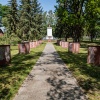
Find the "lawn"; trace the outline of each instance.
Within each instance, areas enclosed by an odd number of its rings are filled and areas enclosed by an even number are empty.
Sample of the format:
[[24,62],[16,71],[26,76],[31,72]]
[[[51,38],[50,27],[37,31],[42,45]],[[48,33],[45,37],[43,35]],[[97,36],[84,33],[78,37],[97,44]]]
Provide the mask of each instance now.
[[55,48],[59,54],[60,56],[63,60],[72,73],[75,78],[77,79],[78,83],[82,88],[86,94],[88,96],[89,100],[100,100],[100,66],[95,66],[88,64],[87,63],[87,49],[88,45],[95,45],[99,44],[98,42],[94,43],[89,42],[87,41],[83,41],[85,42],[81,42],[81,44],[80,53],[78,54],[69,53],[67,49],[63,48],[60,46],[58,46],[55,42],[54,44]]
[[18,54],[18,46],[11,46],[11,57],[12,55],[11,63],[9,66],[1,67],[0,65],[0,100],[12,100],[13,96],[14,97],[22,83],[23,83],[24,80],[32,69],[38,59],[42,52],[45,46],[45,43],[42,44],[36,48],[31,49],[31,50],[30,54]]

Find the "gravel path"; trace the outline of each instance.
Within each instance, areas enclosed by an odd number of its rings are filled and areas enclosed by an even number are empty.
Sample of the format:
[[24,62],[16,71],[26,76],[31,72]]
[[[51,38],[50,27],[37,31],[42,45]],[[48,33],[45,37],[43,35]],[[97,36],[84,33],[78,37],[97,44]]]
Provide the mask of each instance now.
[[28,76],[19,90],[18,93],[13,100],[87,100],[85,95],[77,84],[76,80],[72,75],[70,71],[68,70],[66,66],[57,53],[54,47],[51,43],[47,43],[47,44],[41,56],[37,62],[33,69]]

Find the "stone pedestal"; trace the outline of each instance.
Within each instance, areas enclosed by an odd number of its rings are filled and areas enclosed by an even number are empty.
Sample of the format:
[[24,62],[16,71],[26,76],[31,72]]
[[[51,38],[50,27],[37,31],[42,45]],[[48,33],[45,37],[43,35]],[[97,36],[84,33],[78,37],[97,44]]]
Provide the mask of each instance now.
[[63,40],[61,43],[62,48],[63,46],[63,49],[65,44]]
[[74,53],[79,53],[80,43],[75,43],[71,42],[73,43],[70,42],[68,47],[68,51]]
[[100,46],[89,46],[88,48],[88,52],[87,63],[96,65],[100,65]]
[[63,47],[68,48],[69,42],[65,42],[65,46]]
[[62,40],[61,45],[63,48],[68,48],[68,46],[69,42],[63,41]]
[[33,42],[30,42],[30,48],[33,48]]
[[23,43],[19,43],[18,46],[19,50],[19,54],[24,53],[22,54],[26,54],[30,53],[30,43],[28,42],[21,42]]
[[36,46],[36,41],[33,41],[33,48],[37,47]]
[[11,56],[10,49],[10,45],[0,45],[0,66],[7,65],[11,62]]

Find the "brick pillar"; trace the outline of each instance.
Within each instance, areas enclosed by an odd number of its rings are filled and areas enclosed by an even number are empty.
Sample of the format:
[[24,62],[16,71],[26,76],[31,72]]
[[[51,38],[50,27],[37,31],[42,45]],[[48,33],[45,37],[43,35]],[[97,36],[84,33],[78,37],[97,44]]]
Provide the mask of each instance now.
[[88,48],[88,52],[87,63],[96,65],[100,65],[100,46],[89,46]]
[[74,53],[79,53],[80,43],[76,43],[70,42],[68,47],[68,51]]
[[28,42],[21,42],[23,43],[19,43],[18,46],[19,50],[19,54],[23,53],[26,54],[30,53],[30,43]]
[[11,56],[10,49],[10,45],[0,45],[0,66],[4,65],[8,65],[11,61]]

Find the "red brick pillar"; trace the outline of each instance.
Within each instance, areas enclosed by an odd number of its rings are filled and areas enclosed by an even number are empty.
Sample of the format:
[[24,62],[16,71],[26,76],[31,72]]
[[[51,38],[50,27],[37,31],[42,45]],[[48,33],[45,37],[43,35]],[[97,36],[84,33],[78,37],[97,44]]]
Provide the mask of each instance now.
[[68,48],[69,42],[65,42],[65,46],[63,47]]
[[33,41],[33,48],[37,47],[36,46],[36,41]]
[[11,56],[10,49],[10,45],[0,45],[0,66],[7,65],[11,62]]
[[68,48],[68,46],[69,42],[63,41],[62,40],[61,45],[63,48]]
[[80,45],[80,43],[72,43],[70,42],[68,47],[68,51],[74,53],[79,53]]
[[30,48],[33,48],[33,42],[30,42]]
[[73,53],[79,53],[80,45],[80,43],[73,43]]
[[62,40],[61,45],[64,49],[65,42],[63,41]]
[[88,48],[88,52],[87,63],[96,65],[100,65],[100,46],[89,46]]
[[30,43],[28,42],[21,42],[23,43],[19,43],[18,46],[19,50],[19,54],[23,53],[26,54],[30,53]]

